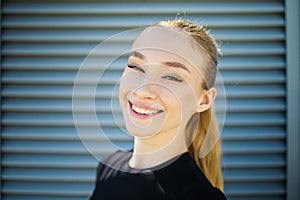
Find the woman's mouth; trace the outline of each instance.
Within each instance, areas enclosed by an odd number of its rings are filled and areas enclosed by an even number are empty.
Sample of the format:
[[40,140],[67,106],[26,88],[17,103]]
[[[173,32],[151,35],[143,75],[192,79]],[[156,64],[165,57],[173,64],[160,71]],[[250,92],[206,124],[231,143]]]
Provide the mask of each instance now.
[[159,109],[153,108],[149,106],[133,103],[132,104],[129,100],[130,109],[130,113],[134,116],[140,118],[147,118],[158,114],[163,112],[163,111]]

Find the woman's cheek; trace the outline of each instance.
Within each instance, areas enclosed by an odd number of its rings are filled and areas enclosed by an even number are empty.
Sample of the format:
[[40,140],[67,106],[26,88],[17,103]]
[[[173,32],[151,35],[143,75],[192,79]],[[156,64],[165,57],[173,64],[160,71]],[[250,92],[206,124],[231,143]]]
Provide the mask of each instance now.
[[134,90],[137,86],[140,80],[139,80],[140,78],[135,74],[131,72],[125,71],[124,72],[121,78],[120,85],[120,94],[128,93],[129,92]]
[[191,85],[187,84],[182,87],[178,87],[175,94],[181,94],[176,97],[178,97],[178,101],[180,105],[180,107],[184,109],[184,115],[188,115],[187,116],[191,115],[197,110],[198,104],[198,100],[197,95],[194,89]]

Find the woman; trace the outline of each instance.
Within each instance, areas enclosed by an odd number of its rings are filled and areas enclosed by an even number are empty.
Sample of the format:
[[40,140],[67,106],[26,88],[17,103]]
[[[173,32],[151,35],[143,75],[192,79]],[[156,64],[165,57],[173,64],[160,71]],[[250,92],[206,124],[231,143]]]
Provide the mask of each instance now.
[[[221,151],[218,137],[219,131],[212,107],[216,96],[215,82],[218,51],[214,40],[203,27],[183,20],[166,20],[145,29],[137,38],[133,44],[128,60],[128,64],[121,78],[119,93],[119,99],[128,132],[134,136],[134,149],[129,152],[117,152],[103,160],[99,165],[95,190],[91,199],[171,199],[186,200],[201,199],[227,199],[223,193],[223,183],[220,162]],[[202,150],[206,147],[204,143],[205,137],[210,134],[215,141],[209,141],[215,145],[199,158]]]

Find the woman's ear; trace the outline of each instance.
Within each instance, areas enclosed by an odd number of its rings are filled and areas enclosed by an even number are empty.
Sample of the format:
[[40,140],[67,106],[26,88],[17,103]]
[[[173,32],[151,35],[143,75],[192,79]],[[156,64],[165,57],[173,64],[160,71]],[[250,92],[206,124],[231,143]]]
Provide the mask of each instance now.
[[198,107],[197,113],[198,112],[203,112],[207,110],[212,106],[217,94],[217,92],[215,88],[211,88],[208,90],[204,90],[202,95],[201,96],[199,100]]

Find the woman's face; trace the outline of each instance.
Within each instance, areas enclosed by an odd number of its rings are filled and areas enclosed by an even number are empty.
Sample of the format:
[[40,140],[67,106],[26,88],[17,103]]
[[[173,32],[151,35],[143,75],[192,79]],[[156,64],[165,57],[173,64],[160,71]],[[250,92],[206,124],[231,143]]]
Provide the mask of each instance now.
[[179,131],[182,125],[185,127],[187,122],[193,114],[199,110],[199,104],[201,104],[203,91],[202,86],[201,70],[204,66],[206,62],[206,55],[202,49],[193,44],[190,38],[179,32],[161,27],[151,27],[142,32],[133,44],[131,53],[128,60],[128,65],[125,69],[120,82],[119,99],[126,125],[127,130],[133,135],[139,137],[150,137],[162,133],[170,131]]

